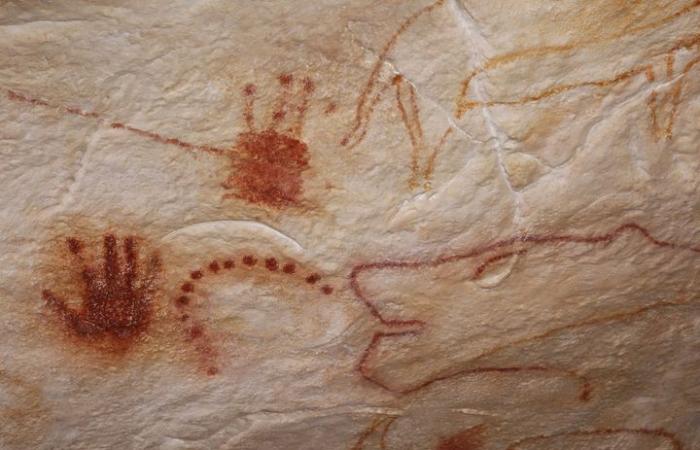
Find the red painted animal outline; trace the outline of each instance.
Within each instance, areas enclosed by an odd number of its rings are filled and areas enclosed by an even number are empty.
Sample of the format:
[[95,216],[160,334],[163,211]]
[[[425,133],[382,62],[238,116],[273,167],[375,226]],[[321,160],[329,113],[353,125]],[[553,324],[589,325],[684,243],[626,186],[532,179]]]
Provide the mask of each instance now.
[[671,444],[672,450],[684,450],[685,448],[683,444],[677,436],[663,428],[599,428],[590,430],[581,430],[569,432],[563,432],[546,435],[531,436],[520,440],[509,445],[505,450],[521,450],[521,444],[546,440],[561,437],[593,437],[623,435],[625,434],[630,435],[651,436]]
[[[503,450],[520,450],[522,444],[541,441],[563,437],[604,437],[620,435],[633,435],[653,437],[670,444],[672,450],[685,450],[683,443],[676,435],[663,428],[594,428],[596,429],[580,430],[527,437],[511,443]],[[351,450],[389,450],[387,436],[397,420],[397,416],[384,416],[378,415],[361,434]],[[474,441],[477,446],[467,447],[471,450],[477,450],[482,447],[483,442],[480,438]],[[467,429],[466,431],[473,430],[478,433],[484,431],[484,424]],[[376,442],[378,446],[370,446],[372,442]],[[445,450],[458,447],[450,447],[444,446]],[[437,450],[444,448],[438,444]]]
[[[467,95],[471,81],[482,71],[475,71],[464,80],[461,93],[458,97],[455,115],[459,120],[467,111],[475,108],[510,107],[515,107],[537,102],[547,98],[559,96],[564,93],[584,88],[606,88],[626,82],[640,76],[645,76],[648,83],[653,83],[656,79],[654,67],[657,63],[645,63],[615,74],[611,78],[591,80],[567,84],[559,84],[537,92],[516,98],[484,101],[480,100],[468,100]],[[682,39],[673,44],[662,57],[665,66],[666,79],[672,86],[670,95],[661,97],[670,104],[670,111],[664,124],[659,123],[659,113],[663,106],[658,100],[660,97],[656,88],[652,90],[648,97],[647,104],[650,112],[651,132],[655,140],[672,140],[674,124],[682,98],[681,94],[688,74],[700,61],[700,56],[696,56],[682,66],[681,71],[676,71],[674,64],[676,54],[681,50],[691,51],[694,47],[696,52],[700,52],[700,33],[689,39]]]
[[[580,385],[579,400],[586,401],[591,397],[592,383],[587,377],[569,369],[548,366],[482,367],[454,371],[429,378],[410,387],[400,388],[394,387],[376,377],[373,373],[371,364],[380,344],[386,339],[399,338],[409,335],[419,336],[426,323],[419,319],[403,320],[384,317],[374,302],[363,293],[358,277],[363,272],[372,270],[393,269],[418,269],[439,266],[446,263],[490,255],[474,271],[471,279],[478,280],[490,265],[507,257],[527,252],[527,247],[514,250],[500,251],[515,244],[537,246],[567,243],[608,246],[626,232],[636,233],[651,246],[700,253],[700,247],[656,239],[647,229],[635,223],[626,223],[605,234],[589,235],[557,234],[545,235],[523,234],[471,249],[461,253],[448,254],[432,259],[405,261],[382,261],[374,263],[359,264],[353,268],[350,274],[350,286],[356,297],[382,325],[383,329],[374,333],[373,337],[361,354],[356,368],[361,377],[367,381],[383,389],[398,395],[404,395],[416,392],[436,382],[467,374],[532,372],[567,377],[577,381]],[[525,342],[543,339],[563,330],[609,322],[625,321],[652,310],[685,304],[683,300],[676,301],[661,301],[643,307],[553,328],[537,334],[486,349],[466,362],[471,364],[503,350]]]
[[[381,100],[388,85],[380,81],[381,70],[399,41],[400,37],[422,17],[430,14],[444,5],[446,0],[437,0],[415,12],[400,24],[383,46],[357,101],[352,124],[341,140],[341,145],[352,149],[364,140],[377,105]],[[695,1],[651,23],[632,27],[622,32],[613,33],[607,36],[560,45],[533,47],[526,48],[489,58],[482,66],[471,71],[463,80],[461,89],[455,100],[455,118],[460,119],[467,110],[477,106],[488,107],[489,105],[482,102],[472,103],[465,101],[471,80],[477,75],[490,69],[518,59],[566,52],[578,48],[587,47],[597,43],[614,41],[628,35],[633,35],[656,29],[688,14],[700,6],[700,0]],[[640,74],[645,74],[649,82],[654,81],[653,66],[645,65],[617,75],[607,80],[594,80],[572,85],[564,85],[523,98],[514,103],[525,103],[580,87],[593,86],[604,86],[622,82]],[[655,90],[651,93],[648,102],[650,110],[653,134],[657,140],[661,136],[668,140],[672,138],[673,121],[675,117],[683,81],[687,72],[698,62],[691,62],[683,68],[671,95],[672,111],[665,126],[659,126],[656,109],[657,94]],[[688,45],[682,40],[668,49],[667,54],[671,55],[681,48],[693,47],[694,43]]]
[[[256,90],[255,84],[248,84],[243,88],[244,106],[244,119],[248,130],[238,134],[237,141],[231,148],[225,148],[195,144],[173,137],[168,137],[163,134],[109,119],[106,114],[93,111],[87,111],[77,107],[52,103],[38,97],[23,94],[11,89],[4,89],[7,97],[10,101],[58,110],[67,114],[97,121],[117,130],[123,130],[152,141],[166,145],[171,145],[193,153],[200,153],[216,156],[226,156],[231,162],[234,169],[245,163],[257,159],[255,155],[240,155],[238,151],[251,148],[251,136],[272,136],[275,143],[281,144],[294,143],[305,151],[308,146],[299,140],[304,124],[306,115],[311,105],[311,95],[314,90],[314,83],[309,77],[303,78],[303,87],[290,114],[289,106],[294,97],[291,90],[294,80],[294,75],[283,73],[278,78],[281,88],[274,110],[270,113],[271,117],[267,127],[260,132],[255,129],[253,109]],[[296,198],[284,198],[277,202],[260,202],[260,206],[279,208],[299,204]],[[308,155],[303,155],[298,165],[298,175],[308,168]],[[226,189],[236,188],[235,173],[221,184]],[[245,192],[240,195],[228,193],[223,195],[223,199],[236,198],[249,199]],[[277,128],[293,115],[297,115],[288,128],[281,130]],[[290,181],[284,180],[285,185]],[[283,186],[280,190],[285,191]]]
[[[377,415],[367,428],[363,431],[351,449],[352,450],[385,450],[389,449],[387,436],[391,428],[401,416],[393,416]],[[483,444],[483,433],[487,427],[483,424],[469,428],[449,437],[441,439],[436,450],[459,450],[463,449],[470,450],[478,450]],[[471,446],[456,446],[461,444],[467,444]],[[373,446],[373,443],[379,444]]]
[[[270,275],[276,275],[283,278],[295,280],[299,285],[304,285],[317,291],[326,296],[331,295],[335,289],[331,284],[321,281],[326,277],[317,271],[308,270],[295,261],[285,258],[283,264],[277,257],[268,255],[263,257],[249,252],[245,252],[238,256],[226,256],[213,259],[206,265],[191,270],[187,279],[183,280],[179,288],[181,294],[175,297],[172,302],[179,319],[184,326],[185,339],[193,344],[195,349],[199,355],[200,365],[206,374],[212,376],[217,375],[221,369],[221,363],[218,350],[209,335],[210,333],[204,323],[192,308],[193,304],[193,297],[198,290],[196,286],[210,279],[220,283],[226,273],[233,273],[237,276],[250,276],[252,270],[258,270]],[[204,297],[202,301],[208,301]]]

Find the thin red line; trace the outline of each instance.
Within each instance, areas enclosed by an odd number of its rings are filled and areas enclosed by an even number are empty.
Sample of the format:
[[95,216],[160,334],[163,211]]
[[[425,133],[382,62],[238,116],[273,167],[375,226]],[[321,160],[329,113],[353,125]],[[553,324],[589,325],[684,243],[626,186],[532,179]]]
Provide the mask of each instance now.
[[[688,251],[700,253],[700,247],[657,239],[645,228],[635,223],[625,223],[607,234],[583,236],[567,234],[563,235],[550,235],[522,234],[482,246],[478,246],[461,253],[442,255],[432,259],[408,261],[394,260],[388,260],[371,263],[364,263],[354,266],[349,275],[351,288],[355,295],[382,324],[393,326],[405,325],[415,323],[422,324],[423,322],[416,320],[406,321],[394,319],[388,319],[382,316],[375,304],[365,295],[360,286],[358,279],[360,273],[372,270],[395,269],[411,269],[432,268],[447,263],[480,256],[491,251],[506,247],[516,243],[531,243],[537,245],[543,245],[561,243],[601,244],[608,245],[617,239],[624,232],[629,231],[638,232],[648,241],[655,246]],[[514,253],[525,251],[521,250]]]
[[[177,138],[167,137],[157,133],[139,128],[119,122],[110,122],[109,124],[112,128],[125,130],[159,143],[167,145],[174,145],[180,148],[191,151],[200,151],[217,155],[224,155],[228,150],[211,146],[201,145],[197,145],[183,141]],[[96,112],[89,111],[85,111],[76,107],[53,104],[39,98],[31,97],[6,89],[7,95],[10,100],[24,103],[36,106],[40,106],[58,109],[70,114],[88,118],[101,119],[102,115]]]

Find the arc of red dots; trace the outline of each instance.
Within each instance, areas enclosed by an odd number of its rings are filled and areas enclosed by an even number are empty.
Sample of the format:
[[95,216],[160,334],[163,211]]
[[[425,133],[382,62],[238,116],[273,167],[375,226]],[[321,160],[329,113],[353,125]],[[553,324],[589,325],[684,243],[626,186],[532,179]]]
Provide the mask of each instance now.
[[[282,263],[275,257],[260,258],[252,254],[244,254],[238,261],[235,257],[212,260],[205,266],[191,270],[187,279],[183,281],[179,288],[180,294],[174,298],[173,303],[180,314],[179,320],[184,323],[189,323],[186,330],[189,339],[193,341],[197,350],[209,360],[214,360],[217,355],[203,325],[194,320],[185,310],[192,304],[190,295],[195,292],[197,284],[208,278],[232,271],[239,267],[246,267],[250,268],[259,267],[271,273],[277,273],[281,276],[289,276],[298,279],[307,285],[317,287],[322,294],[329,295],[334,292],[334,287],[327,283],[321,283],[324,277],[317,272],[301,272],[295,262],[289,261]],[[209,362],[205,372],[211,376],[215,375],[220,371],[214,363]]]
[[[292,262],[280,263],[276,257],[269,257],[261,259],[251,254],[241,256],[240,263],[249,267],[256,267],[260,261],[267,271],[281,273],[302,278],[304,282],[310,285],[318,285],[323,278],[323,276],[316,272],[312,272],[305,276],[298,273],[296,263]],[[232,270],[237,268],[235,258],[229,258],[221,260],[213,260],[204,268],[198,268],[190,272],[189,279],[181,284],[180,290],[186,294],[194,293],[195,289],[195,283],[203,279],[207,274],[216,275],[225,270]],[[334,287],[329,284],[320,284],[319,291],[328,296],[334,292]]]

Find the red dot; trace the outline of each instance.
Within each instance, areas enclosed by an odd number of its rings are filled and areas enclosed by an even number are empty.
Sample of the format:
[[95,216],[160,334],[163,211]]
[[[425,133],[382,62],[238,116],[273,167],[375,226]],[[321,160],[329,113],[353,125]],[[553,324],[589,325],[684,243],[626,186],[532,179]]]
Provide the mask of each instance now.
[[216,375],[219,373],[219,369],[215,367],[209,367],[207,370],[207,375],[212,376]]
[[278,269],[278,263],[276,259],[274,258],[267,258],[265,261],[265,265],[268,270],[273,271],[277,271]]
[[181,286],[181,290],[185,292],[193,292],[194,290],[194,285],[188,281]]
[[296,269],[295,264],[293,263],[286,263],[283,267],[283,269],[282,269],[284,273],[291,274],[295,273]]
[[251,84],[247,84],[244,88],[244,94],[249,96],[255,94],[256,90],[256,89],[255,85]]
[[247,255],[243,257],[243,263],[249,266],[252,266],[256,264],[257,262],[256,258],[250,255]]
[[184,306],[188,305],[190,301],[189,297],[185,296],[181,296],[176,299],[177,306]]
[[200,270],[195,270],[197,271],[193,271],[190,273],[190,277],[193,279],[199,279],[203,277],[203,272]]
[[313,92],[315,88],[314,84],[312,80],[308,78],[305,78],[304,81],[304,91],[308,93],[312,93]]
[[321,289],[324,294],[328,295],[332,293],[333,292],[333,288],[332,287],[328,285],[324,285]]
[[194,325],[190,330],[190,337],[194,339],[201,337],[203,334],[203,330],[201,326],[197,325]]
[[225,261],[224,260],[223,267],[227,269],[231,269],[235,267],[235,263],[233,260],[229,259]]
[[320,274],[314,273],[306,277],[306,282],[310,284],[314,284],[320,280],[321,278]]
[[71,253],[76,254],[80,253],[82,246],[81,242],[78,239],[74,238],[68,238],[67,241],[69,249]]
[[280,74],[278,78],[280,83],[284,86],[287,86],[291,84],[293,80],[293,76],[290,74]]
[[209,268],[212,272],[217,273],[220,269],[219,263],[215,260],[209,264]]

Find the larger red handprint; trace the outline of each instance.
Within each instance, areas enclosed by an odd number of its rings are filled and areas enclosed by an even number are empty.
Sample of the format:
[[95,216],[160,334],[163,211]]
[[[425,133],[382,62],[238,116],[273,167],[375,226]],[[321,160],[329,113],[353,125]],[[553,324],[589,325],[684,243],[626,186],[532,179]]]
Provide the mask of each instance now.
[[42,292],[42,297],[58,316],[71,333],[82,339],[93,342],[98,341],[108,344],[109,349],[116,351],[126,350],[135,339],[147,329],[151,319],[156,275],[161,271],[161,260],[157,253],[152,253],[142,262],[139,256],[136,238],[126,237],[122,244],[123,258],[119,254],[117,239],[114,234],[105,234],[103,238],[103,264],[98,268],[84,260],[84,242],[72,237],[65,240],[73,260],[74,270],[79,271],[82,282],[81,302],[79,307],[72,306],[52,290],[46,288]]

